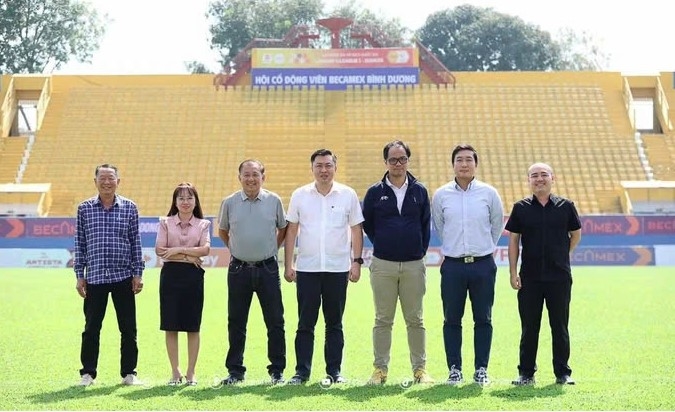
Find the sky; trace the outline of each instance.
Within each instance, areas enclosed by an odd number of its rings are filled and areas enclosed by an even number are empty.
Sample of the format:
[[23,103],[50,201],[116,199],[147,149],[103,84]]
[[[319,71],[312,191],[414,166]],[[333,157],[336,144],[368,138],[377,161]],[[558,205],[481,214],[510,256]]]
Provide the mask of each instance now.
[[[617,71],[626,74],[656,74],[660,72],[675,71],[675,57],[669,29],[673,19],[666,0],[642,0],[638,2],[602,2],[598,0],[465,0],[461,1],[443,0],[417,0],[410,2],[391,0],[357,0],[361,5],[387,18],[399,18],[403,25],[413,30],[420,28],[430,14],[465,4],[492,8],[496,11],[516,16],[553,34],[562,28],[568,27],[579,33],[586,32],[591,35],[609,57],[609,63],[604,71]],[[218,54],[209,47],[208,21],[205,16],[210,0],[83,0],[89,2],[102,14],[107,14],[110,20],[105,36],[91,63],[70,62],[59,69],[57,74],[186,74],[185,61],[201,61],[214,72],[219,71]],[[328,11],[340,0],[324,0]]]

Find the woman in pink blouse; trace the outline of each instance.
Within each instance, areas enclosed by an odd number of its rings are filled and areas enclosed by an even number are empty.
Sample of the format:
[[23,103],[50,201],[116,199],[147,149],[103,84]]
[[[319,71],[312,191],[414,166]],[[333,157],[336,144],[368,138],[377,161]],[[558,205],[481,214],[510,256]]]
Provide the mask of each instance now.
[[172,370],[172,377],[168,384],[174,386],[182,383],[183,377],[179,367],[178,342],[178,332],[187,332],[188,362],[185,378],[188,385],[196,385],[195,370],[200,344],[200,328],[204,298],[204,271],[201,265],[201,257],[210,254],[210,221],[204,220],[197,189],[189,183],[180,183],[174,191],[172,204],[167,216],[161,218],[156,241],[156,253],[163,261],[160,277],[160,329],[164,331],[167,351]]

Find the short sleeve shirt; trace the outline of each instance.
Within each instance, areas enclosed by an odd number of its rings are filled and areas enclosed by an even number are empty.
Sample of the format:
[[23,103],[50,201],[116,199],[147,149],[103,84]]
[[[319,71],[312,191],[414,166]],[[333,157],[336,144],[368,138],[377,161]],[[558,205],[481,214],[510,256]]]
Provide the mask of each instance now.
[[364,220],[358,196],[352,188],[333,181],[333,186],[328,194],[324,196],[317,191],[314,183],[303,186],[295,190],[291,197],[287,218],[288,222],[297,223],[299,228],[298,237],[298,256],[296,262],[296,270],[307,272],[347,272],[351,265],[351,227],[361,224]]
[[530,280],[559,281],[571,279],[571,271],[569,254],[570,244],[569,232],[581,229],[581,222],[573,201],[552,194],[545,207],[533,196],[521,200],[515,203],[505,229],[510,232],[520,234],[522,248],[520,274],[523,281]]

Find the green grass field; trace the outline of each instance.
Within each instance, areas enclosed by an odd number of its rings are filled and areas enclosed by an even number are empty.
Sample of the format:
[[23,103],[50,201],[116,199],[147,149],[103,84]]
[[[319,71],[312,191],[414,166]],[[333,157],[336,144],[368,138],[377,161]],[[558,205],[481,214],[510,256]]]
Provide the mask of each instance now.
[[[111,302],[104,323],[97,384],[87,388],[75,386],[78,382],[80,336],[83,326],[82,302],[76,292],[72,270],[3,269],[0,273],[2,334],[0,352],[3,368],[0,389],[0,410],[671,410],[675,409],[675,279],[672,268],[638,267],[576,267],[573,289],[571,323],[572,355],[570,362],[578,385],[562,387],[554,384],[551,363],[550,333],[544,316],[538,361],[537,386],[526,388],[512,387],[509,382],[517,375],[519,328],[515,292],[510,288],[506,268],[500,268],[493,318],[494,334],[489,372],[493,382],[483,389],[469,382],[455,388],[443,384],[448,374],[444,359],[439,268],[429,268],[425,308],[427,336],[428,370],[439,383],[406,388],[404,383],[411,377],[404,327],[400,314],[396,319],[388,384],[377,388],[364,385],[372,370],[371,330],[374,319],[367,271],[359,283],[350,285],[344,323],[346,340],[343,373],[351,382],[339,387],[322,388],[319,383],[323,375],[323,319],[318,320],[313,375],[307,387],[268,386],[265,330],[256,299],[250,317],[245,363],[248,369],[246,384],[234,387],[219,387],[213,384],[226,375],[224,360],[227,349],[225,269],[208,269],[200,359],[197,368],[198,387],[169,387],[164,384],[171,377],[158,315],[158,269],[145,271],[145,291],[138,296],[139,352],[138,376],[146,382],[145,386],[127,387],[119,385],[119,336]],[[287,378],[292,375],[295,362],[293,343],[297,319],[294,284],[282,283],[285,303],[288,356]],[[471,312],[467,304],[463,350],[465,366],[473,363]],[[181,358],[185,357],[185,339],[181,335]]]

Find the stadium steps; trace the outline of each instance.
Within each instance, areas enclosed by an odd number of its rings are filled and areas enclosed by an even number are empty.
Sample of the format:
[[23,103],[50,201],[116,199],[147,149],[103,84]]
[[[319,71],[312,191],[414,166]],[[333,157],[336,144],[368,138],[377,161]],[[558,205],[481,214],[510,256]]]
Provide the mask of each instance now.
[[22,136],[9,136],[7,137],[0,137],[0,183],[15,183],[15,181],[24,152],[27,146],[28,137]]
[[650,165],[654,171],[655,180],[675,180],[675,139],[669,135],[659,135],[643,134],[642,138],[646,148],[646,152]]

